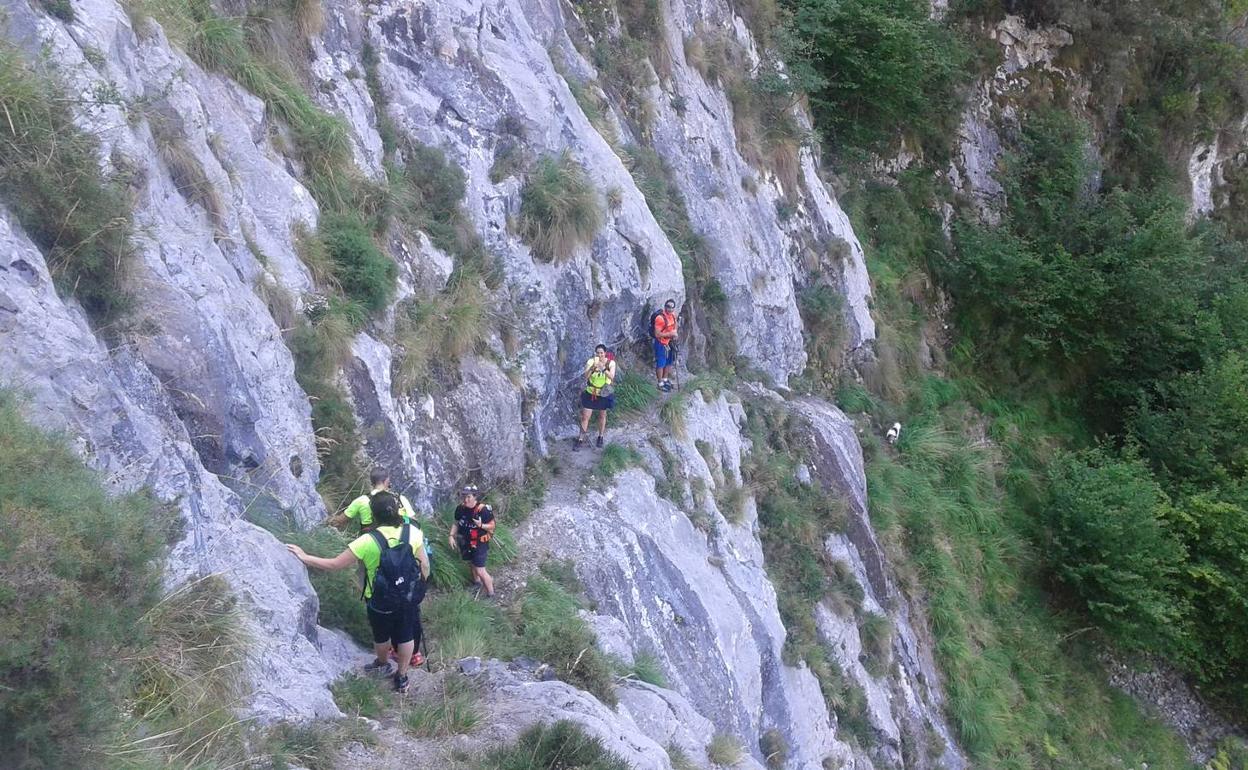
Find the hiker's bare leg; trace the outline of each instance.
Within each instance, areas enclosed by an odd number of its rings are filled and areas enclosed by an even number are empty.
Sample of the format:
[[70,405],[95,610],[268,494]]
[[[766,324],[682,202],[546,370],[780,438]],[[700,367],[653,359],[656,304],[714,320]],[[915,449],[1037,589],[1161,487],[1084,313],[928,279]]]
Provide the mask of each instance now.
[[601,436],[605,435],[607,416],[607,410],[599,410],[599,418],[598,435]]
[[492,578],[484,567],[474,567],[473,570],[475,575],[480,581],[485,590],[486,596],[493,596],[494,592],[494,588]]
[[389,654],[392,647],[389,641],[382,643],[374,643],[374,650],[377,664],[382,665],[386,664],[389,659]]
[[581,420],[581,433],[583,434],[587,433],[592,410],[588,409],[582,409]]
[[656,380],[660,385],[664,378],[664,368],[660,367],[656,367]]
[[411,659],[414,649],[414,641],[410,641],[405,643],[398,645],[397,651],[398,663],[398,675],[401,677],[405,676],[409,668]]

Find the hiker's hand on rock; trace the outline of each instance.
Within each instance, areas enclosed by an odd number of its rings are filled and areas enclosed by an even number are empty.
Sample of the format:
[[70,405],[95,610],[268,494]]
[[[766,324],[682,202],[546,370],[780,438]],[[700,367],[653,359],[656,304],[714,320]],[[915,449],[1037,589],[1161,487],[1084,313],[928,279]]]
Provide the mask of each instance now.
[[287,550],[301,560],[307,555],[300,546],[293,544],[286,544]]

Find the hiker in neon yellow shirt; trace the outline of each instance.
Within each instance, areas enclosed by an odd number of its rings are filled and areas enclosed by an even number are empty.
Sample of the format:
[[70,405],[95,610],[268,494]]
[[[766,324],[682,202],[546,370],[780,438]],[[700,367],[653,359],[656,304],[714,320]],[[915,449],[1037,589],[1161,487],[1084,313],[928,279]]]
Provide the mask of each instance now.
[[406,603],[389,612],[376,611],[372,601],[374,579],[382,559],[382,550],[374,534],[384,537],[390,549],[400,544],[405,532],[410,548],[418,563],[421,579],[428,581],[430,567],[421,530],[405,521],[399,511],[399,497],[382,489],[370,499],[371,519],[376,525],[374,530],[363,534],[349,544],[345,550],[331,559],[309,555],[297,545],[287,544],[286,548],[306,566],[331,571],[345,569],[357,564],[363,568],[365,581],[363,593],[369,622],[374,640],[375,661],[365,666],[365,671],[372,674],[389,673],[389,655],[392,648],[397,652],[398,668],[393,680],[395,691],[406,692],[408,685],[407,672],[422,632],[419,606],[424,588],[401,600]]
[[[367,495],[362,495],[352,501],[342,513],[331,520],[331,524],[337,528],[344,526],[347,520],[359,520],[361,533],[373,528],[373,521],[370,505],[370,499],[380,491],[389,491],[390,479],[390,474],[384,470],[379,468],[373,470],[370,474],[370,483],[373,490]],[[401,516],[410,522],[417,523],[418,520],[413,507],[406,497],[400,494],[396,496],[399,501]]]

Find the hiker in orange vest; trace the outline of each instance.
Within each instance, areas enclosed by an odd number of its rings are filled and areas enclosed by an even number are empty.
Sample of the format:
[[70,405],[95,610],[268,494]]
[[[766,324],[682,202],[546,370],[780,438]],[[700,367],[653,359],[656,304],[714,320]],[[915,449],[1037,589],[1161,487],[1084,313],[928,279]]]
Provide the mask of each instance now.
[[676,355],[677,323],[676,304],[669,298],[661,312],[655,313],[652,320],[651,335],[654,341],[656,376],[658,387],[662,390],[670,392],[673,388],[670,379],[671,369],[675,365]]
[[461,504],[455,510],[455,521],[449,533],[448,542],[451,549],[459,551],[463,560],[469,562],[473,583],[484,588],[487,598],[493,598],[494,590],[492,578],[486,569],[489,547],[496,525],[492,508],[479,500],[479,488],[470,484],[461,490]]

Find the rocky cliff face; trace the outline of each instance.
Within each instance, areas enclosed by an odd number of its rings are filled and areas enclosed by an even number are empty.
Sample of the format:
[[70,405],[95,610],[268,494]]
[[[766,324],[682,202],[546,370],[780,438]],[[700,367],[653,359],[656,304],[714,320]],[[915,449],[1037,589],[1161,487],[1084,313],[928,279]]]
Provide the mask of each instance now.
[[[807,364],[797,294],[812,281],[830,282],[842,295],[846,353],[868,356],[874,333],[863,250],[807,148],[785,176],[751,165],[738,143],[727,93],[687,61],[685,41],[704,29],[719,30],[756,59],[750,34],[724,1],[677,0],[663,7],[663,70],[644,91],[653,113],[643,136],[629,126],[626,104],[606,98],[606,121],[589,119],[568,84],[597,81],[577,6],[544,0],[457,0],[435,3],[386,0],[372,4],[326,3],[323,29],[309,41],[309,89],[320,107],[346,121],[357,168],[381,180],[383,116],[413,141],[440,148],[467,175],[466,209],[473,228],[500,262],[503,279],[486,300],[498,322],[478,353],[464,358],[451,388],[398,393],[392,379],[394,313],[383,313],[353,339],[349,362],[334,376],[350,396],[369,461],[387,465],[426,511],[467,473],[495,482],[523,475],[526,451],[548,453],[570,418],[568,381],[594,342],[637,340],[644,309],[668,297],[689,300],[681,260],[617,150],[622,143],[646,144],[666,163],[724,295],[723,328],[735,353],[780,389]],[[317,602],[305,574],[272,537],[243,518],[250,506],[281,508],[307,526],[325,517],[310,404],[267,298],[275,289],[291,295],[296,314],[315,302],[312,276],[295,251],[295,232],[316,227],[320,212],[289,152],[281,119],[239,84],[203,69],[171,43],[159,24],[110,0],[74,0],[75,21],[64,23],[23,0],[9,4],[3,32],[32,58],[52,65],[82,104],[75,117],[100,140],[102,169],[128,174],[135,199],[136,304],[123,331],[93,329],[74,301],[56,294],[44,258],[10,215],[0,212],[0,379],[25,394],[31,417],[66,434],[119,491],[147,486],[184,516],[188,528],[168,560],[171,585],[201,572],[223,572],[243,601],[256,634],[252,711],[271,720],[337,715],[326,685],[353,660],[351,644],[316,624]],[[671,688],[629,687],[615,712],[566,686],[499,686],[500,708],[574,718],[615,741],[637,767],[669,767],[663,745],[679,745],[700,759],[713,732],[737,734],[758,765],[763,734],[777,732],[789,748],[786,767],[965,766],[941,713],[941,690],[918,612],[897,592],[868,520],[861,452],[852,424],[832,406],[757,389],[690,400],[685,431],[679,437],[641,420],[624,434],[648,460],[600,489],[554,488],[522,544],[573,558],[597,608],[593,621],[604,646],[627,657],[646,651],[660,659]],[[826,540],[828,558],[845,564],[863,589],[865,606],[892,619],[891,665],[881,674],[866,671],[855,621],[827,605],[816,610],[821,641],[846,677],[865,692],[871,747],[848,736],[805,665],[785,661],[785,630],[767,574],[753,497],[731,522],[702,491],[742,484],[741,465],[753,449],[742,431],[742,399],[770,402],[802,424],[812,459],[806,481],[845,501],[850,526]],[[491,174],[501,153],[518,147],[527,158],[570,152],[612,204],[594,241],[562,263],[539,262],[514,231],[523,179],[519,173]],[[427,295],[445,285],[454,260],[418,233],[386,244],[400,269],[398,298]],[[191,201],[181,190],[159,134],[172,122],[211,190]],[[379,108],[363,77],[366,48],[378,53],[376,70],[387,104]],[[542,527],[577,526],[589,548],[568,549]],[[656,478],[679,491],[674,502],[656,493]]]

